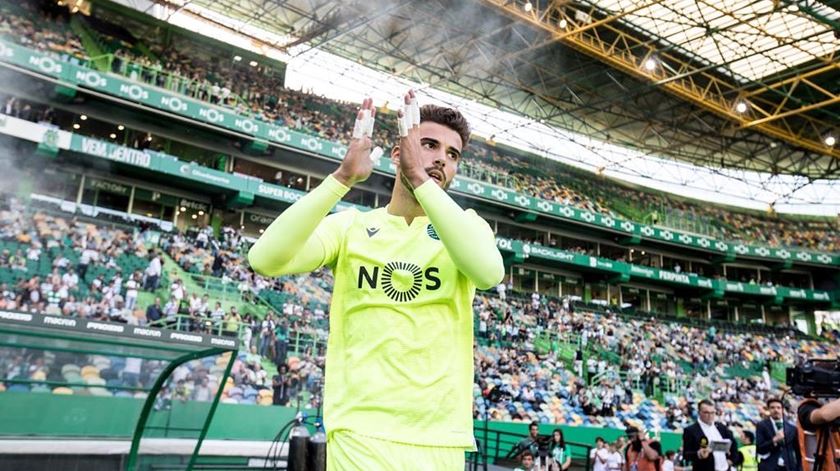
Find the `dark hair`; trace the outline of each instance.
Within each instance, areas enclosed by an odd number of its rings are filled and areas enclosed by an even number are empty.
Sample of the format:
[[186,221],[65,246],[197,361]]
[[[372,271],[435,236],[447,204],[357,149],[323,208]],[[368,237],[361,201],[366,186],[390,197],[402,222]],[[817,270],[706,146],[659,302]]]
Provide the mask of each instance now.
[[558,428],[555,428],[552,432],[552,439],[551,437],[552,443],[553,443],[555,433],[559,433],[560,435],[560,443],[559,441],[560,446],[565,447],[565,440],[564,435],[562,429]]
[[447,127],[458,133],[462,141],[462,150],[467,147],[470,137],[471,132],[469,124],[465,117],[459,111],[452,108],[443,107],[429,104],[421,107],[420,114],[421,122],[430,121]]
[[751,431],[746,430],[744,431],[743,432],[744,436],[749,439],[750,444],[754,444],[755,442],[755,434]]
[[773,398],[769,398],[766,402],[766,406],[769,408],[773,403],[777,403],[781,405],[783,409],[784,408],[784,404],[780,398],[774,397]]
[[603,437],[599,436],[598,437],[597,436],[595,440],[597,444],[598,440],[599,441],[606,443],[606,441]]
[[522,452],[521,452],[519,456],[520,461],[521,460],[528,456],[530,456],[532,459],[534,456],[530,450],[526,450]]
[[676,455],[676,453],[674,450],[670,450],[665,453],[666,458],[667,457],[670,458]]
[[699,401],[697,406],[698,412],[702,406],[709,406],[715,409],[715,405],[711,400],[707,399],[701,399],[703,400]]
[[539,422],[535,420],[529,424],[529,431],[530,429],[530,428],[535,426],[538,427],[539,427]]

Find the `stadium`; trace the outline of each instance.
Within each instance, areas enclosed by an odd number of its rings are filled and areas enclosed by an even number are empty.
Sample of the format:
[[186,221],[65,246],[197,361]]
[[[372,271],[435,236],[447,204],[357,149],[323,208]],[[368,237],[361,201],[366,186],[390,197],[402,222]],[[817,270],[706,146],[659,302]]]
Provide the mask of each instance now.
[[[407,469],[638,471],[804,471],[771,453],[800,451],[787,427],[805,427],[798,408],[814,390],[792,387],[791,371],[813,359],[838,359],[840,337],[840,4],[832,0],[429,0],[21,0],[0,2],[0,470],[276,470]],[[699,423],[709,441],[733,446],[698,453],[689,436]],[[840,398],[840,363],[834,363],[835,382],[816,392],[824,400]],[[765,424],[783,435],[766,449]],[[454,457],[457,467],[439,465],[441,456]],[[470,123],[463,136],[453,115]],[[367,158],[377,146],[387,155]],[[781,397],[781,420],[772,406]]]

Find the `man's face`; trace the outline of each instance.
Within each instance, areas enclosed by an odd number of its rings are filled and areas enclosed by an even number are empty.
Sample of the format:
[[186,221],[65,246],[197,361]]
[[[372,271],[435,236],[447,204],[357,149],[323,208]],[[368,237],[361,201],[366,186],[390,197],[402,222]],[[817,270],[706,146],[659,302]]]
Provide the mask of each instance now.
[[700,406],[699,415],[701,421],[711,426],[714,422],[715,416],[715,409],[713,406],[705,405],[705,404]]
[[522,466],[526,469],[530,469],[533,464],[534,458],[530,455],[525,455],[522,459]]
[[[427,174],[443,189],[448,189],[455,177],[461,156],[462,140],[457,132],[443,125],[429,121],[421,122],[419,129],[422,153],[420,157],[421,163]],[[399,157],[399,150],[395,149],[391,157]]]
[[530,426],[529,431],[531,437],[537,437],[538,435],[538,427],[536,426]]
[[783,416],[783,409],[782,404],[777,402],[772,402],[769,407],[770,416],[775,420],[781,420]]

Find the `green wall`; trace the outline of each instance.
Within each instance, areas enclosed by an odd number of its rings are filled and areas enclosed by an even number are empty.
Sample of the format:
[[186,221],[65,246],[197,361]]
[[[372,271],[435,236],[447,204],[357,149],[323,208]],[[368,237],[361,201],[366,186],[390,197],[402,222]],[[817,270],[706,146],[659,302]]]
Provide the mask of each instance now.
[[[139,399],[84,396],[66,396],[37,393],[0,392],[0,437],[26,436],[131,438],[143,402]],[[292,419],[297,411],[293,408],[234,404],[219,404],[207,436],[208,439],[253,440],[272,440],[282,426]],[[155,411],[150,420],[150,425],[167,429],[149,429],[145,437],[192,437],[197,433],[190,429],[199,427],[208,407],[208,403],[174,402],[170,411]],[[608,440],[613,440],[622,435],[623,430],[588,427],[560,426],[568,442],[593,445],[596,437],[601,436]],[[524,436],[527,432],[528,423],[491,422],[488,427],[491,431],[489,444],[491,449],[495,448],[492,431],[506,432]],[[679,448],[681,436],[676,433],[662,433],[661,439],[664,451]],[[484,421],[475,421],[475,434],[480,440],[484,435]],[[543,424],[540,428],[541,434],[549,435],[556,425]],[[515,440],[512,436],[501,440],[500,449],[506,452],[509,447],[503,442]],[[575,448],[572,453],[579,456],[584,449]]]

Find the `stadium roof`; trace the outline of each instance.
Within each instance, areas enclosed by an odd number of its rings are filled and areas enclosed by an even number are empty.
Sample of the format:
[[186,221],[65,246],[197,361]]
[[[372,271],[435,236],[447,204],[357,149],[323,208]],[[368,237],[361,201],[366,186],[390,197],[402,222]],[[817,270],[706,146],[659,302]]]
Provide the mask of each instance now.
[[[700,165],[804,176],[814,179],[834,179],[840,172],[840,3],[836,0],[605,0],[601,1],[531,0],[379,0],[340,2],[325,0],[157,0],[161,4],[185,7],[193,5],[236,20],[241,34],[245,25],[273,32],[289,41],[275,41],[270,46],[316,48],[501,109],[517,112],[554,126],[643,151]],[[832,146],[825,143],[829,135],[838,141]]]

